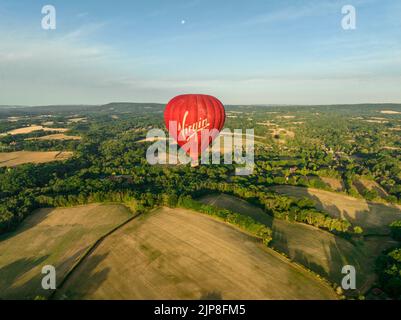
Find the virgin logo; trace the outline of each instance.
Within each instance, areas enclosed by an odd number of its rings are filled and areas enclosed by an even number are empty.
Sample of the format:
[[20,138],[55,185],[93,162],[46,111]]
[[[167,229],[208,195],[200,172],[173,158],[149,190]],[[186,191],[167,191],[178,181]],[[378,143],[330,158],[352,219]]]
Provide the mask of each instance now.
[[194,136],[197,137],[199,132],[207,128],[210,126],[209,122],[207,118],[203,119],[201,118],[196,122],[190,125],[186,123],[189,112],[187,111],[186,111],[183,118],[182,125],[180,122],[178,125],[178,130],[180,138],[180,139],[188,141]]

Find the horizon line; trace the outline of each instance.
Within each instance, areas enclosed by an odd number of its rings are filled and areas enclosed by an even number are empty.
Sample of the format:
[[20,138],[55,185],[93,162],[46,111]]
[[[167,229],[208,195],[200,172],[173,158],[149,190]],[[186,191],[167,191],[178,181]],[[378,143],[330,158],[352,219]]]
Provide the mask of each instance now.
[[[0,108],[27,108],[50,107],[80,107],[78,106],[87,107],[96,107],[105,106],[111,104],[146,104],[167,105],[168,102],[148,102],[144,101],[140,102],[128,101],[114,101],[105,103],[97,104],[85,104],[81,103],[73,104],[40,104],[36,105],[10,104],[0,104]],[[266,107],[272,107],[279,106],[277,107],[288,106],[341,106],[364,105],[401,105],[401,102],[360,102],[356,103],[328,103],[306,104],[290,104],[282,103],[278,104],[266,103],[259,103],[245,104],[247,103],[223,104],[226,106],[243,106]]]

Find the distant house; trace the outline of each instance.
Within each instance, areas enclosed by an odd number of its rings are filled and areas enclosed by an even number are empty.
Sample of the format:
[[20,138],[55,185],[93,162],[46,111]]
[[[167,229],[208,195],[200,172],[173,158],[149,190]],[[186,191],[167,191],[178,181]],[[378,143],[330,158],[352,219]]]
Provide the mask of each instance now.
[[108,177],[109,180],[117,182],[124,182],[133,183],[133,181],[132,176],[128,175],[113,175]]
[[372,291],[373,294],[377,296],[378,295],[380,295],[384,292],[379,288],[373,288]]

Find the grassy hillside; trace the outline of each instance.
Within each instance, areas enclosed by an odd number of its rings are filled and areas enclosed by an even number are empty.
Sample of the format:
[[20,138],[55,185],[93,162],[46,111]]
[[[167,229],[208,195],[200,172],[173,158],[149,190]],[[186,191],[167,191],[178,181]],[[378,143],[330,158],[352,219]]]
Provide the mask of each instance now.
[[16,232],[6,234],[0,238],[0,299],[32,299],[39,295],[46,297],[52,292],[41,289],[41,283],[42,275],[41,270],[44,265],[52,265],[56,268],[57,276],[57,283],[59,283],[74,264],[97,239],[132,216],[131,212],[122,205],[107,205],[94,204],[70,208],[42,209],[35,212],[23,222]]
[[336,297],[331,287],[311,274],[292,264],[286,259],[249,236],[228,225],[203,215],[188,210],[163,208],[133,220],[103,241],[91,255],[87,257],[56,295],[56,298],[77,299],[202,299],[206,298],[229,299],[335,299]]

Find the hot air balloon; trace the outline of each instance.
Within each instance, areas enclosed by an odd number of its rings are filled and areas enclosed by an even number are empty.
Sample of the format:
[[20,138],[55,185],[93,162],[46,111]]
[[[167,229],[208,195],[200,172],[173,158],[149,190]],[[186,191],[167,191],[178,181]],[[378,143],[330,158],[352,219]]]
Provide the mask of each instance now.
[[223,104],[216,98],[210,95],[196,94],[187,94],[174,97],[167,105],[164,112],[165,124],[170,134],[176,141],[179,146],[196,162],[200,158],[201,154],[213,141],[224,126],[225,118],[225,110]]

